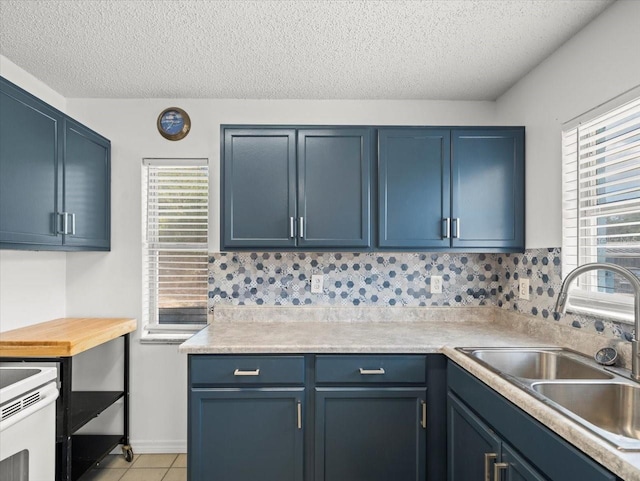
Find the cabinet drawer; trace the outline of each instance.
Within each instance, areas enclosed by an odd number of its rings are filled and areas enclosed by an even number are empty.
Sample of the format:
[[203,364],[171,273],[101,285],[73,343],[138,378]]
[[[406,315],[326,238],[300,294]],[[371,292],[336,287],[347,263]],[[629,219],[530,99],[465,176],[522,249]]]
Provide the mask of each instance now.
[[243,384],[304,384],[304,358],[300,356],[226,356],[192,355],[190,359],[191,385],[222,384],[236,385]]
[[356,355],[352,356],[344,355],[334,356],[316,356],[316,383],[362,383],[366,384],[375,383],[409,383],[424,384],[426,380],[426,357],[422,355],[405,355],[399,356],[377,355]]

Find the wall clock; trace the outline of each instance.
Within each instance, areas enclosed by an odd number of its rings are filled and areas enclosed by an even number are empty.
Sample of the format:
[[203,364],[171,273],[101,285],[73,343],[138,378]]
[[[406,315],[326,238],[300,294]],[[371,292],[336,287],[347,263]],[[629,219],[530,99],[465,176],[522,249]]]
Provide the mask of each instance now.
[[161,112],[157,120],[157,127],[160,134],[165,138],[172,141],[182,140],[190,131],[191,123],[189,116],[184,110],[176,107],[170,107]]

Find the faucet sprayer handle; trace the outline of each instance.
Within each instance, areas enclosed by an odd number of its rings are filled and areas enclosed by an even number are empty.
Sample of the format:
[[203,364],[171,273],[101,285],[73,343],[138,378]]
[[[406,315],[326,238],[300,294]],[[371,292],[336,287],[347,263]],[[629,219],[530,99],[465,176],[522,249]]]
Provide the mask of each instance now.
[[564,314],[566,309],[567,294],[563,291],[561,291],[557,299],[554,310],[555,312],[560,314]]

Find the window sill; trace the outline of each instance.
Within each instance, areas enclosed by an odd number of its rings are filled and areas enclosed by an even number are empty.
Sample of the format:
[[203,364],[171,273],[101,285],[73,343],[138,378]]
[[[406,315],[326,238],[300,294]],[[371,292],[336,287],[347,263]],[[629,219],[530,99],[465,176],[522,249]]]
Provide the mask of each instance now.
[[200,325],[186,325],[182,326],[170,325],[146,325],[143,329],[140,340],[140,344],[180,344],[184,342],[206,326],[205,324]]

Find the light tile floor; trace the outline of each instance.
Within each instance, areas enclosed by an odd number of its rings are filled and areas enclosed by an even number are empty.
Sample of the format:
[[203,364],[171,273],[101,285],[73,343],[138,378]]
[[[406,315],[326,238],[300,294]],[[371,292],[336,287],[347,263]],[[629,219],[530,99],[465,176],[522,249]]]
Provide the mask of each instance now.
[[132,462],[128,463],[122,455],[109,455],[95,468],[84,476],[81,481],[186,481],[187,477],[186,468],[186,454],[135,454]]

